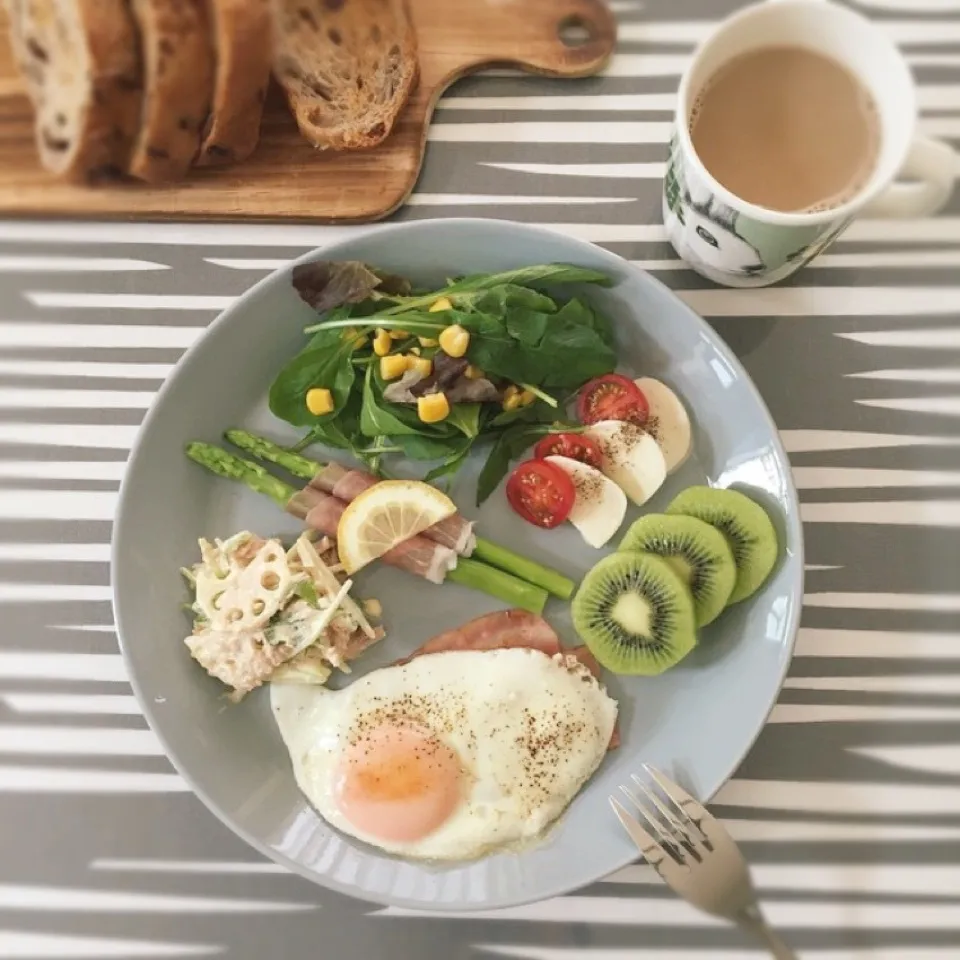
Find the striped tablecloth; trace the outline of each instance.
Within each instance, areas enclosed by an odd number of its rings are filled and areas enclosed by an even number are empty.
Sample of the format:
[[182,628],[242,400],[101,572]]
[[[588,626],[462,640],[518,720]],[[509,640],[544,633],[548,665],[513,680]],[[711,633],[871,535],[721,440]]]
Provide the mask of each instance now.
[[[695,43],[734,0],[616,0],[622,30],[619,52],[603,78],[567,83],[502,75],[461,83],[440,106],[422,181],[403,217],[486,215],[540,223],[600,244],[649,269],[710,321],[743,359],[778,421],[800,487],[808,550],[808,591],[796,658],[770,725],[716,804],[749,854],[771,919],[808,960],[954,960],[960,950],[960,378],[960,194],[937,220],[859,223],[791,284],[758,292],[716,289],[678,264],[660,226],[659,180],[678,75]],[[552,960],[706,960],[760,955],[739,934],[679,904],[639,866],[564,899],[478,917],[420,918],[335,897],[264,862],[215,820],[174,773],[139,713],[118,654],[109,605],[108,540],[126,453],[154,393],[181,353],[234,297],[272,268],[347,231],[299,226],[41,224],[3,222],[0,239],[0,958],[192,957],[435,960],[500,957]],[[960,2],[956,0],[859,0],[905,49],[918,78],[925,133],[960,139]]]

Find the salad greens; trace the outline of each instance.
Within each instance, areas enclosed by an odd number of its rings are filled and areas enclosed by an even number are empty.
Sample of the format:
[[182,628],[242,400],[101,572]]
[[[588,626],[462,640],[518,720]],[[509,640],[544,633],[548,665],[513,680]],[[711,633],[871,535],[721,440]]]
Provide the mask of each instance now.
[[[577,284],[608,285],[611,279],[598,271],[562,264],[548,264],[453,279],[434,291],[413,291],[408,282],[362,263],[321,261],[296,266],[291,280],[302,299],[320,313],[320,321],[304,330],[311,338],[277,375],[269,394],[270,410],[279,418],[308,431],[296,448],[301,450],[314,442],[349,451],[379,473],[384,456],[399,453],[412,460],[436,462],[427,480],[454,474],[477,443],[492,443],[477,493],[481,503],[504,477],[510,460],[550,429],[561,407],[584,382],[614,370],[617,359],[610,321],[577,296],[558,296],[555,289]],[[415,349],[422,357],[446,361],[444,386],[409,373],[401,381],[384,382],[371,340],[377,330],[393,331],[390,354],[408,354]],[[471,335],[465,357],[457,364],[435,345],[445,327],[458,324]],[[417,398],[443,389],[450,402],[450,414],[437,423],[425,423],[418,415]],[[315,387],[331,391],[332,411],[318,415],[307,409],[306,394]],[[510,386],[527,391],[527,405],[505,410],[503,400]],[[482,372],[482,380],[468,380],[467,363]],[[438,301],[445,301],[446,310],[430,311]]]

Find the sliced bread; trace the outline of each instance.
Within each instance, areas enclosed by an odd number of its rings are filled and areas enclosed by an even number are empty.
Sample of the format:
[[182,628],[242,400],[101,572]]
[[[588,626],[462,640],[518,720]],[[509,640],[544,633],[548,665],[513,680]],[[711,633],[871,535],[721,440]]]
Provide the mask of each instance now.
[[140,129],[129,168],[131,175],[149,182],[176,181],[185,175],[198,152],[201,133],[210,107],[214,81],[214,54],[207,0],[132,0],[132,8],[141,33],[144,68],[144,98]]
[[418,78],[417,38],[405,0],[273,0],[275,44],[274,75],[283,87],[302,134],[317,147],[341,150],[371,147],[388,137]]
[[93,183],[123,175],[139,124],[142,91],[137,36],[126,0],[7,0],[13,51],[36,111],[35,131],[41,162],[49,171],[69,179]]
[[203,166],[242,162],[252,154],[258,142],[263,106],[269,82],[272,57],[270,0],[210,0],[217,63],[212,108],[204,130],[197,164]]

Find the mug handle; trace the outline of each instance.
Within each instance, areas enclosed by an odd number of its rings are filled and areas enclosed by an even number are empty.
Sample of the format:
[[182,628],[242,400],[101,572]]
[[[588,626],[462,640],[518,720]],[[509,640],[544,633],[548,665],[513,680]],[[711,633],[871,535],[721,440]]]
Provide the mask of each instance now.
[[894,182],[862,211],[862,216],[880,218],[905,218],[930,216],[936,213],[946,205],[952,193],[955,179],[960,171],[960,157],[947,143],[927,137],[919,137],[913,142],[898,177],[914,181],[906,183]]

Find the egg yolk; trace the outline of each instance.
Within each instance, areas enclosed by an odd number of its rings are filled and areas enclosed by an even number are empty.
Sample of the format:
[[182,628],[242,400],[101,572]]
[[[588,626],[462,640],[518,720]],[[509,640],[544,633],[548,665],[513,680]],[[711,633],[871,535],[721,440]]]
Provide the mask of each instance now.
[[385,841],[410,842],[423,838],[434,831],[447,820],[456,808],[462,797],[462,770],[457,753],[428,731],[414,726],[381,726],[368,732],[350,746],[341,761],[337,800],[343,815],[360,831]]

